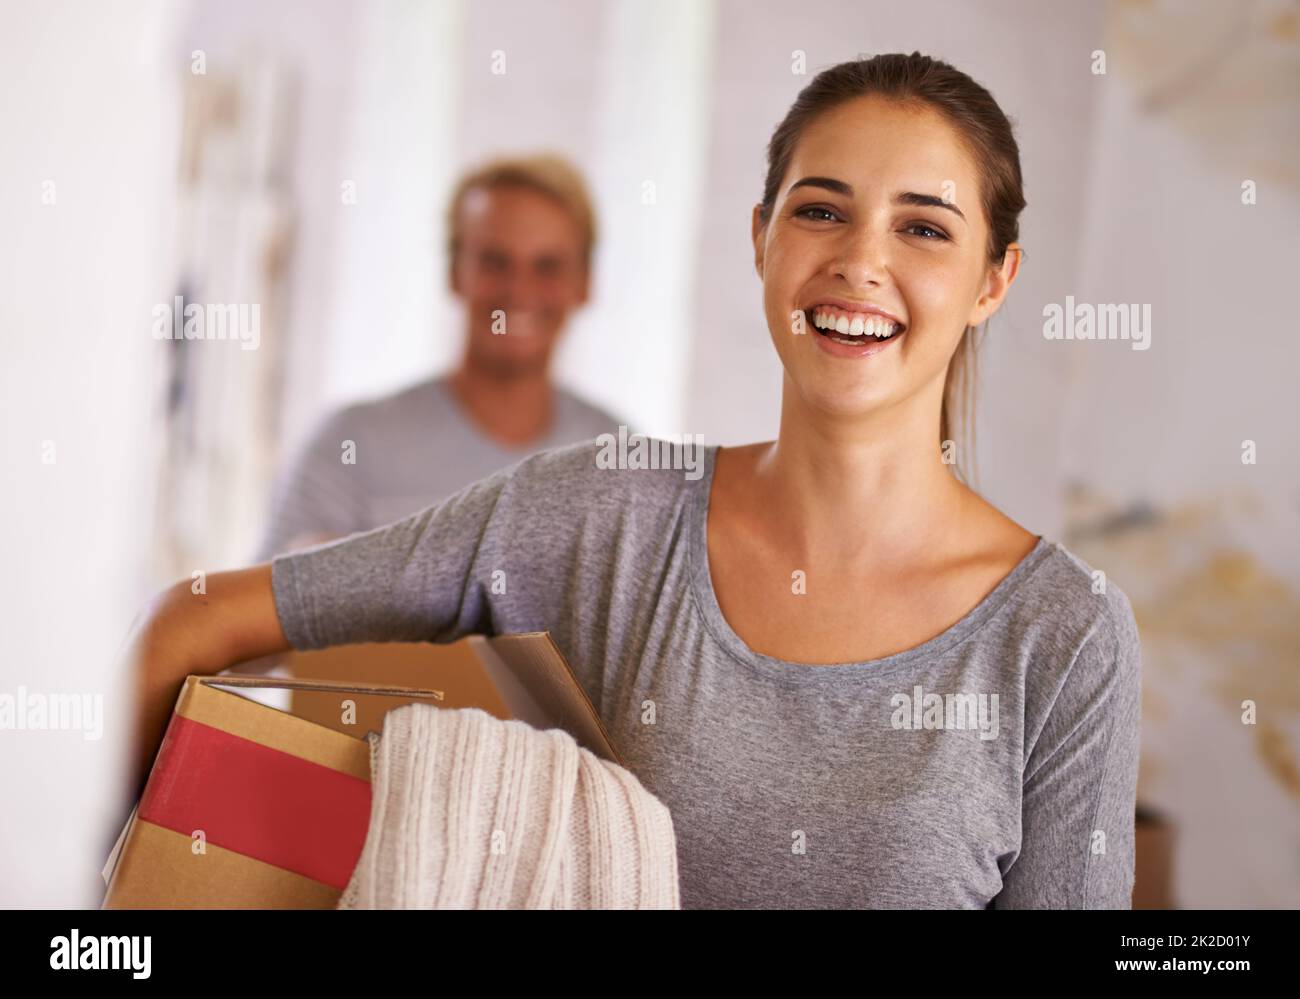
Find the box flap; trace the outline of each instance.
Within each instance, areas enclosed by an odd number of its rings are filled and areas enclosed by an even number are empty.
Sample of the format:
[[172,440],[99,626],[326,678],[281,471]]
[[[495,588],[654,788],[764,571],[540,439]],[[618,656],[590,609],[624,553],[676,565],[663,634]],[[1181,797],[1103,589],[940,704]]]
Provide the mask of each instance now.
[[[292,676],[377,685],[440,689],[445,694],[436,706],[447,709],[475,707],[505,721],[510,715],[478,658],[466,640],[446,644],[389,642],[342,645],[293,654],[284,661]],[[371,730],[381,732],[387,713],[407,705],[430,702],[423,698],[315,689],[291,689],[288,710],[298,716],[349,734]]]
[[430,697],[441,701],[444,696],[443,691],[430,688],[368,684],[361,682],[326,679],[261,677],[220,674],[199,677],[198,682],[211,686],[222,687],[281,688],[299,690],[330,691],[415,697]]
[[540,729],[560,728],[572,735],[578,744],[604,759],[626,766],[611,741],[589,697],[547,631],[494,637],[470,636],[469,642],[514,718]]

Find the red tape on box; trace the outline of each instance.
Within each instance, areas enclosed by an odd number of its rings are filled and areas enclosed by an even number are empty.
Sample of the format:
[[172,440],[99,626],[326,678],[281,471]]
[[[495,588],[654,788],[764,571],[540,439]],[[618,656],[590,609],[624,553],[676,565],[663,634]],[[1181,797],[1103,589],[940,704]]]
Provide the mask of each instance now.
[[202,829],[208,842],[344,890],[363,848],[369,821],[371,790],[369,782],[174,714],[141,801],[139,818],[189,836]]

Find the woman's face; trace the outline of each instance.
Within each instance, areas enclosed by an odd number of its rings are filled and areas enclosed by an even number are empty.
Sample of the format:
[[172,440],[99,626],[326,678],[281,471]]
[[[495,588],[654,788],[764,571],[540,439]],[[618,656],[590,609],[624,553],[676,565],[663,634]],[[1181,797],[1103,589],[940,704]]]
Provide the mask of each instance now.
[[[912,399],[928,387],[942,386],[945,371],[966,326],[982,323],[1000,305],[1018,264],[1019,253],[1009,253],[1002,269],[991,272],[987,262],[988,226],[982,212],[977,173],[955,130],[933,111],[906,107],[867,96],[841,105],[811,121],[800,137],[765,227],[754,212],[753,237],[767,323],[789,383],[813,409],[840,416],[861,415]],[[853,345],[839,345],[820,333],[814,322],[818,312],[860,321],[841,336]],[[876,337],[863,304],[874,306],[902,323],[902,332],[885,341]],[[814,307],[834,300],[841,304],[825,309]],[[865,336],[847,335],[857,328],[866,328]],[[885,320],[876,320],[874,330],[883,331]]]

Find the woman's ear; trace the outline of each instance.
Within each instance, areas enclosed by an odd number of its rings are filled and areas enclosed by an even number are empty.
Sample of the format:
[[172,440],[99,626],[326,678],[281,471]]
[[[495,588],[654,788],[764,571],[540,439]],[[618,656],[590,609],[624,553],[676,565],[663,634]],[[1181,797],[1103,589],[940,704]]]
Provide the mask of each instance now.
[[1001,264],[990,269],[986,278],[983,294],[977,301],[968,321],[968,325],[977,326],[988,319],[1000,306],[1018,273],[1022,256],[1022,249],[1016,242],[1008,245]]
[[759,202],[753,208],[751,224],[751,236],[754,248],[756,271],[761,280],[763,274],[763,255],[765,239],[765,226],[762,221],[761,214],[762,206]]

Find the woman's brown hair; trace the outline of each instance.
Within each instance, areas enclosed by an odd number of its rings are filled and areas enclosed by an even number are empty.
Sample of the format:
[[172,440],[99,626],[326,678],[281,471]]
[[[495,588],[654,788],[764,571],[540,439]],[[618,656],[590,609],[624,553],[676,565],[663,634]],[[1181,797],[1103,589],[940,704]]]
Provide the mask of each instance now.
[[[1018,241],[1018,216],[1025,206],[1019,152],[1011,123],[987,89],[947,63],[914,52],[910,55],[892,53],[841,63],[819,73],[800,93],[769,141],[767,174],[760,211],[761,222],[766,226],[801,133],[817,116],[849,100],[874,94],[907,105],[927,107],[941,114],[961,134],[981,179],[981,203],[989,228],[987,255],[990,266],[1000,266],[1011,243]],[[975,328],[967,326],[946,373],[940,421],[940,447],[960,425],[970,452],[958,447],[958,455],[974,452],[974,395],[977,336]],[[956,461],[956,472],[965,480],[962,461]]]

